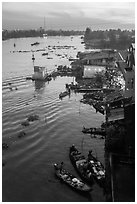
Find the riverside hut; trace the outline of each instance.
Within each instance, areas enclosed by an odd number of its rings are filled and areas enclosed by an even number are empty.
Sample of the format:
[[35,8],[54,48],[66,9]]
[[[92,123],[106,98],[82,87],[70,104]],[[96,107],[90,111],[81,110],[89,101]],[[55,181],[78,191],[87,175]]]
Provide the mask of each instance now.
[[34,73],[32,77],[34,79],[42,80],[45,79],[45,67],[35,66],[34,67]]

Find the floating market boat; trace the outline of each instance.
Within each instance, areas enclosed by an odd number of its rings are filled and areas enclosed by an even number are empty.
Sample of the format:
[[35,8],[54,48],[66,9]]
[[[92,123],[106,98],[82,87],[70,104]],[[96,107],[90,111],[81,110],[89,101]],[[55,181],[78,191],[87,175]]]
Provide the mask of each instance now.
[[69,152],[70,159],[73,165],[81,177],[83,179],[88,182],[93,183],[93,179],[102,187],[104,187],[105,181],[105,170],[103,164],[98,160],[90,153],[90,155],[88,155],[88,158],[86,158],[75,148],[74,150],[73,145],[70,149],[70,154]]
[[88,155],[89,168],[92,173],[92,174],[94,178],[101,187],[104,187],[105,185],[105,170],[103,165],[97,158],[92,155],[92,153],[89,154],[91,155]]
[[80,152],[76,149],[73,149],[73,146],[71,147],[70,148],[69,156],[72,163],[74,167],[82,179],[91,184],[95,183],[94,182],[91,170],[87,167],[89,166],[88,163],[88,162],[84,155],[80,154],[82,153]]
[[87,128],[83,127],[82,131],[83,133],[94,134],[105,136],[106,135],[106,131],[105,128]]
[[58,178],[72,188],[77,191],[84,192],[89,192],[93,189],[85,183],[81,180],[80,180],[73,175],[71,174],[63,168],[62,167],[61,171],[58,165],[58,164],[54,164],[55,174]]

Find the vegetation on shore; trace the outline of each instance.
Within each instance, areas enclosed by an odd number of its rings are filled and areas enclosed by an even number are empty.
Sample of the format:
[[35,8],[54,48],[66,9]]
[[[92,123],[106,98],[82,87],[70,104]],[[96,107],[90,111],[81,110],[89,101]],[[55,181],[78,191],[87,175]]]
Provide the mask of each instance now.
[[68,30],[64,31],[66,30],[48,30],[44,31],[44,29],[42,29],[36,30],[32,29],[30,30],[10,30],[12,31],[4,30],[2,32],[2,40],[6,40],[12,38],[17,38],[32,37],[43,37],[44,32],[45,33],[49,36],[64,36],[79,35],[84,35],[84,31],[80,31]]
[[135,42],[135,30],[130,30],[132,31],[127,30],[123,30],[119,29],[115,30],[116,29],[103,30],[99,30],[93,31],[88,27],[87,26],[86,31],[62,30],[51,30],[43,31],[45,30],[41,28],[36,30],[35,29],[27,30],[10,30],[12,31],[4,30],[2,32],[2,40],[6,40],[11,38],[15,38],[34,37],[43,37],[44,32],[45,33],[49,36],[66,36],[83,35],[84,37],[84,41],[87,49],[88,48],[99,48],[104,49],[108,48],[113,49],[127,49],[132,42]]
[[87,48],[89,47],[99,48],[106,49],[104,48],[119,49],[124,49],[128,48],[131,43],[135,41],[135,30],[130,30],[132,31],[126,30],[116,29],[118,30],[113,29],[105,30],[106,31],[101,30],[93,31],[88,27],[85,32],[84,39]]

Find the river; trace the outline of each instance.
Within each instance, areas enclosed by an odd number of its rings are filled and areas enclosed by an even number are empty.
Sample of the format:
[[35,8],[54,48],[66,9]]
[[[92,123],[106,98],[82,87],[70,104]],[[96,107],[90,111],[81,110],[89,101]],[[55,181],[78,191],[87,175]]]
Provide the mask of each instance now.
[[[33,81],[26,80],[26,76],[29,76],[33,74],[32,54],[31,50],[36,51],[36,50],[45,48],[45,51],[49,53],[48,57],[42,55],[42,51],[34,52],[35,58],[35,65],[45,66],[49,72],[57,68],[58,65],[70,65],[69,57],[76,57],[77,51],[84,51],[84,46],[81,42],[80,36],[68,37],[58,37],[38,38],[28,38],[12,39],[2,42],[2,140],[9,145],[8,149],[2,152],[2,158],[4,165],[2,169],[2,198],[3,202],[91,202],[101,202],[105,201],[105,196],[103,190],[95,183],[89,196],[84,196],[74,191],[66,185],[61,183],[54,175],[54,171],[53,164],[63,161],[66,169],[78,177],[78,176],[69,159],[69,147],[74,143],[83,154],[87,155],[89,150],[92,149],[95,156],[104,164],[104,140],[97,138],[91,138],[90,135],[85,135],[81,132],[83,125],[86,127],[99,127],[104,120],[104,116],[96,112],[92,106],[80,103],[80,99],[82,99],[82,94],[76,94],[72,92],[71,95],[60,100],[59,97],[60,92],[65,90],[65,84],[75,80],[71,77],[58,77],[54,80],[45,83],[41,82],[37,83]],[[30,114],[38,114],[39,120],[31,122],[29,126],[25,127],[21,125],[21,121],[25,121]],[[22,130],[27,134],[20,138],[18,136]],[[36,41],[41,43],[37,46],[30,46]],[[66,45],[71,47],[68,49],[62,48]],[[29,52],[18,52],[20,49]],[[51,46],[59,46],[53,50]],[[14,42],[16,45],[14,48]]]

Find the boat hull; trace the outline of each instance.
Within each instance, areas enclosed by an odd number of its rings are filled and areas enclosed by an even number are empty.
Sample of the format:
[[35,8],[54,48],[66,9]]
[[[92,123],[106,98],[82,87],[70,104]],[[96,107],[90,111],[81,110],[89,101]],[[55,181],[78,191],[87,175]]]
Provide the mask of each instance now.
[[92,188],[82,181],[78,179],[73,175],[69,173],[69,172],[64,169],[63,168],[60,172],[60,169],[56,169],[56,166],[55,169],[55,173],[56,177],[66,184],[74,190],[82,193],[87,193],[91,191],[92,189]]
[[[91,175],[89,171],[89,174],[84,173],[84,165],[82,168],[82,164],[83,166],[85,161],[86,163],[87,161],[83,155],[75,155],[75,156],[71,153],[73,153],[70,149],[69,155],[70,159],[72,163],[72,164],[81,178],[85,181],[89,183],[91,186],[94,182],[92,175]],[[76,157],[80,157],[78,158],[76,160]]]
[[[80,155],[80,152],[79,155],[83,158],[78,159],[76,158],[77,154],[75,157],[72,153],[71,148],[70,151],[69,156],[72,163],[75,168],[81,177],[82,179],[91,184],[93,184],[95,180],[101,187],[105,187],[105,172],[103,164],[99,161],[92,155],[91,154],[90,159],[88,158],[83,157],[85,156]],[[89,172],[90,173],[90,177],[88,176],[89,174],[84,174],[82,173],[86,171],[85,170]],[[78,160],[80,165],[81,164],[83,165],[81,169],[81,171],[78,165]],[[87,168],[86,170],[85,166],[86,164]]]

